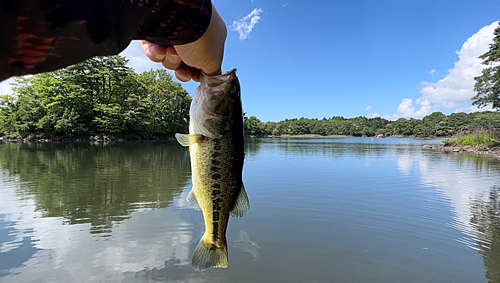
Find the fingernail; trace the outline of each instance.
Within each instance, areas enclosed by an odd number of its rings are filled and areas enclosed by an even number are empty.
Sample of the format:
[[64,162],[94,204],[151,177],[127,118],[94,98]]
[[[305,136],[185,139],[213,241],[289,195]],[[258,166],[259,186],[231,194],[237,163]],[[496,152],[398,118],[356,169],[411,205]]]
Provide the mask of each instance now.
[[161,60],[163,60],[165,57],[165,55],[159,54],[155,54],[155,58]]
[[182,81],[189,81],[189,78],[186,77],[178,74],[176,74],[177,78]]
[[172,64],[176,64],[178,63],[180,59],[179,56],[175,55],[169,55],[167,56],[166,56],[168,61]]

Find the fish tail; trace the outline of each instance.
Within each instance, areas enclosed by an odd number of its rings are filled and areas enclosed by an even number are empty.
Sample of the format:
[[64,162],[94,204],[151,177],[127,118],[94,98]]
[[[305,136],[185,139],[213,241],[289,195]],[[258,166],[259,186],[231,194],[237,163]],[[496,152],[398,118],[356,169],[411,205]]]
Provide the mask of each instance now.
[[228,260],[227,243],[225,240],[220,246],[215,245],[214,243],[210,241],[205,239],[205,235],[200,241],[197,246],[194,252],[191,264],[193,268],[197,271],[202,271],[208,268],[226,268],[228,264]]

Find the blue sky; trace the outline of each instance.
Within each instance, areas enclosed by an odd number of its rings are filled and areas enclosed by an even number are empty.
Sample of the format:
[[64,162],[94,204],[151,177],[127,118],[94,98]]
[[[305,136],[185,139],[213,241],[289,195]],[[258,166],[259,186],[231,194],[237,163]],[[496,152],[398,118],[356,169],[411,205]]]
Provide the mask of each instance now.
[[[212,0],[229,27],[223,70],[237,68],[242,87],[243,106],[248,116],[256,116],[263,121],[278,121],[287,118],[319,118],[335,116],[353,117],[360,116],[389,118],[410,117],[420,118],[435,111],[441,111],[447,114],[459,111],[474,111],[469,99],[473,96],[473,77],[479,75],[483,67],[476,57],[488,50],[488,46],[492,41],[492,34],[500,19],[500,0],[458,1],[423,0],[413,1],[364,1],[228,0]],[[130,59],[129,65],[139,72],[162,66],[149,61],[144,55],[139,43],[135,41],[121,54]],[[192,94],[198,84],[191,82],[182,84]],[[6,88],[4,82],[0,87],[0,92]]]

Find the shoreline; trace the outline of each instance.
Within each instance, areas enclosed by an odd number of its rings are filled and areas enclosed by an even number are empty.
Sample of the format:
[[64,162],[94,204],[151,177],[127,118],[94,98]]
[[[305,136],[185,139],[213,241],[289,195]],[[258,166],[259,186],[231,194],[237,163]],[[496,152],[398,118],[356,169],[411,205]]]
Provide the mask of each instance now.
[[257,135],[252,135],[246,136],[244,137],[255,138],[352,138],[350,137],[357,138],[375,138],[379,139],[390,138],[410,138],[418,140],[431,140],[443,138],[452,138],[450,137],[443,136],[437,137],[425,137],[405,136],[401,135],[383,136],[359,136],[337,135],[327,135],[309,134],[305,134],[303,135],[283,135],[279,136],[271,135],[265,135],[261,136]]
[[103,143],[112,142],[116,142],[139,141],[169,141],[176,140],[175,137],[150,138],[88,138],[84,137],[74,138],[24,138],[17,139],[17,138],[12,139],[8,138],[0,138],[0,142],[17,143],[69,143],[73,142],[77,143],[82,142],[99,142]]
[[[127,137],[120,138],[110,137],[65,137],[43,138],[34,138],[30,137],[26,138],[10,138],[0,137],[0,142],[22,143],[25,142],[40,143],[63,142],[115,142],[138,141],[155,141],[176,140],[174,136],[170,137],[153,137],[149,138]],[[326,135],[324,136],[316,134],[305,134],[303,135],[284,135],[278,136],[270,135],[260,136],[250,135],[244,137],[253,138],[345,138],[356,137],[358,136],[336,135]],[[410,138],[418,140],[432,140],[437,138],[435,137],[419,137],[396,135],[391,136],[361,136],[364,138]]]
[[428,149],[437,150],[445,152],[464,153],[469,153],[480,156],[492,159],[500,160],[500,147],[496,146],[460,146],[456,145],[434,144],[429,145],[423,145],[422,149]]
[[[88,138],[83,137],[77,138],[37,138],[11,139],[0,137],[0,142],[15,143],[65,143],[94,142],[101,143],[116,142],[139,141],[171,141],[175,140],[175,137],[150,138],[137,139],[139,138]],[[421,147],[425,149],[437,150],[445,152],[464,153],[468,153],[496,160],[500,160],[500,146],[464,146],[440,144],[426,144]],[[248,136],[251,138],[329,138],[335,137],[340,138],[345,138],[350,136],[331,136],[309,135],[285,135],[283,136],[265,136],[261,137],[255,136]],[[435,139],[433,138],[428,138],[410,137],[408,138],[421,139]],[[383,138],[402,138],[399,136],[389,136]]]

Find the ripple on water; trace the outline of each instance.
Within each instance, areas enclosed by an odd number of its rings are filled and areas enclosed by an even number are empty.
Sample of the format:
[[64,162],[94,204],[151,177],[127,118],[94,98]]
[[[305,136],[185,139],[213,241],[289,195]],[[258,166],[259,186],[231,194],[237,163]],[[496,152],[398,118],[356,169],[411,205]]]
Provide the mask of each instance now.
[[378,140],[371,144],[369,139],[358,138],[332,142],[325,139],[256,141],[249,145],[244,177],[252,208],[248,215],[240,219],[231,219],[228,231],[230,265],[229,269],[194,273],[189,266],[193,250],[205,230],[200,208],[184,201],[191,186],[187,150],[168,146],[123,146],[95,149],[87,147],[60,149],[56,155],[51,151],[20,150],[20,158],[7,161],[0,158],[0,166],[10,166],[0,170],[0,276],[3,282],[47,281],[72,282],[84,276],[87,282],[119,281],[144,282],[158,281],[255,282],[439,282],[495,282],[493,274],[498,271],[499,207],[498,191],[500,171],[498,164],[468,156],[421,150],[419,145],[402,144],[402,140]]

